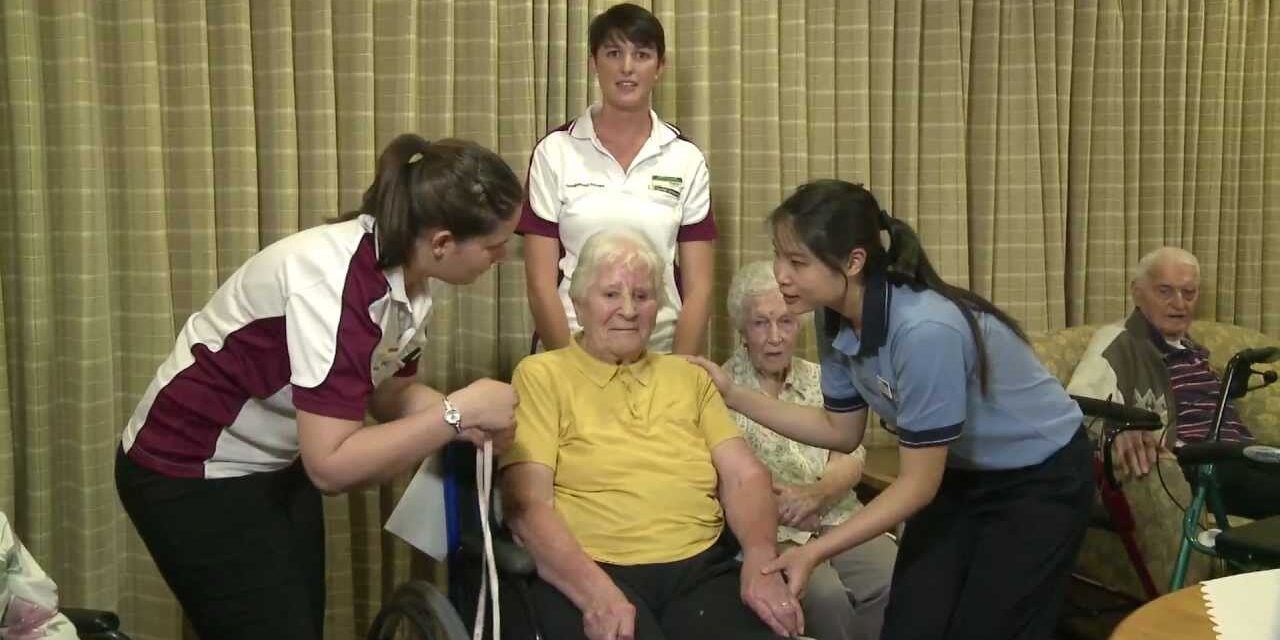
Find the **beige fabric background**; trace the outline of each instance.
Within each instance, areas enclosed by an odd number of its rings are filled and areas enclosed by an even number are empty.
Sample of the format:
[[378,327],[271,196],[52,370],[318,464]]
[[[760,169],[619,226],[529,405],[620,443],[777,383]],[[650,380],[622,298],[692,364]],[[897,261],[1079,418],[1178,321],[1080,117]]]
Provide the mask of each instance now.
[[[496,148],[520,171],[541,132],[580,112],[596,90],[586,67],[586,22],[609,3],[538,0],[379,1],[5,0],[0,18],[0,360],[0,505],[72,603],[116,608],[137,638],[179,638],[180,614],[119,508],[111,478],[117,435],[181,324],[241,261],[267,243],[353,207],[369,181],[378,148],[401,131],[472,138]],[[917,225],[944,275],[994,299],[1035,331],[1120,317],[1127,310],[1127,268],[1145,251],[1168,242],[1192,249],[1205,263],[1202,316],[1280,334],[1280,3],[1255,1],[889,2],[858,0],[656,0],[651,5],[667,27],[670,65],[656,96],[656,109],[702,146],[709,159],[721,239],[716,250],[719,294],[737,264],[769,253],[761,220],[792,187],[808,178],[834,176],[868,183],[891,212]],[[480,375],[504,375],[525,351],[530,328],[518,256],[473,286],[442,295],[423,378],[449,389]],[[350,638],[363,631],[387,588],[408,575],[410,553],[378,532],[396,492],[386,487],[328,501],[330,599],[327,638]],[[723,358],[731,338],[723,312],[713,317],[713,353]]]

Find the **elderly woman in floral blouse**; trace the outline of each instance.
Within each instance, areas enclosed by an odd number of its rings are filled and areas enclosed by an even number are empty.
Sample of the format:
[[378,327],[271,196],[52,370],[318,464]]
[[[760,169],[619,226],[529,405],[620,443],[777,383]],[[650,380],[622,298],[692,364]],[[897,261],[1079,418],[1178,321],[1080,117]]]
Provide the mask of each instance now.
[[0,637],[9,640],[75,640],[77,635],[72,623],[58,611],[57,588],[18,539],[5,514],[0,511]]
[[[728,313],[742,340],[724,367],[734,382],[788,402],[822,407],[818,364],[794,356],[802,321],[788,312],[767,260],[747,264],[732,280],[728,298]],[[737,413],[731,412],[746,440],[772,473],[779,511],[777,540],[780,546],[801,545],[844,521],[861,506],[852,490],[861,476],[865,455],[862,446],[849,455],[809,446],[786,438]],[[895,543],[884,534],[831,559],[815,569],[803,601],[808,633],[818,640],[869,640],[879,638],[896,552]]]

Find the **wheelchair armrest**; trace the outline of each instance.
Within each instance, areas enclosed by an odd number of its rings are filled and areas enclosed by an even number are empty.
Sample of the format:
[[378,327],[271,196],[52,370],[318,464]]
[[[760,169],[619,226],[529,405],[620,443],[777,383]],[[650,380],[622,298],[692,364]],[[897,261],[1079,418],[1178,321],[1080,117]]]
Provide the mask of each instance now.
[[[529,577],[535,574],[536,568],[532,558],[525,549],[517,544],[511,537],[509,532],[504,529],[494,531],[493,542],[494,557],[497,570],[500,574],[517,577]],[[483,556],[484,552],[482,535],[477,532],[469,532],[462,535],[460,542],[461,553],[469,559],[478,560]]]
[[102,633],[118,630],[120,622],[118,616],[113,612],[101,610],[62,607],[59,611],[72,622],[78,634],[82,635]]

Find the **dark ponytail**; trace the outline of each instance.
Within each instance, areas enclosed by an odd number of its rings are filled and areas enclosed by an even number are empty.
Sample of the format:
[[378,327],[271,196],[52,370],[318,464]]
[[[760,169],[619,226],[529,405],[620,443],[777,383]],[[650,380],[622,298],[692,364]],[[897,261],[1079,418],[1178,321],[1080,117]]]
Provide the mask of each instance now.
[[[974,311],[990,315],[1007,326],[1023,341],[1028,339],[1015,319],[984,298],[966,289],[946,283],[934,269],[914,229],[906,222],[895,218],[880,208],[873,195],[861,185],[829,179],[815,181],[801,186],[770,215],[770,222],[775,228],[784,222],[789,223],[796,239],[831,269],[844,272],[850,252],[859,247],[868,254],[864,273],[870,276],[883,275],[889,282],[920,290],[929,289],[943,296],[956,305],[969,327],[977,348],[979,379],[984,395],[988,387],[989,362],[983,334]],[[889,233],[888,249],[881,243],[881,230]]]
[[379,267],[385,269],[403,265],[408,261],[415,241],[427,230],[447,229],[458,242],[492,233],[501,222],[510,220],[523,195],[519,181],[505,161],[491,151],[473,142],[456,139],[445,139],[430,143],[418,135],[405,133],[392,140],[377,158],[374,181],[364,193],[360,208],[337,218],[342,222],[366,213],[374,218],[380,247]]

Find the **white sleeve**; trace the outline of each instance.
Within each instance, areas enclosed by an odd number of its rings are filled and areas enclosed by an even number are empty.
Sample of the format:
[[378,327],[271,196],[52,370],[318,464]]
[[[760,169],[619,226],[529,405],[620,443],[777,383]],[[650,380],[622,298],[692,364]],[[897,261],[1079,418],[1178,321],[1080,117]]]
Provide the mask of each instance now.
[[285,323],[295,407],[312,413],[347,420],[363,420],[367,399],[372,390],[372,358],[381,337],[381,327],[370,318],[367,304],[381,295],[376,281],[342,277],[340,281],[335,273],[311,285],[289,293],[285,306]]
[[705,159],[701,159],[695,171],[691,182],[686,189],[682,205],[682,212],[681,227],[701,222],[710,214],[711,202],[709,182],[709,173]]
[[535,215],[546,221],[557,223],[560,206],[560,178],[558,174],[559,167],[549,151],[548,137],[535,147],[528,171],[528,204]]

